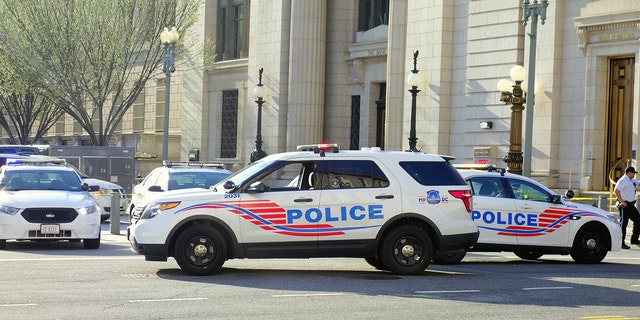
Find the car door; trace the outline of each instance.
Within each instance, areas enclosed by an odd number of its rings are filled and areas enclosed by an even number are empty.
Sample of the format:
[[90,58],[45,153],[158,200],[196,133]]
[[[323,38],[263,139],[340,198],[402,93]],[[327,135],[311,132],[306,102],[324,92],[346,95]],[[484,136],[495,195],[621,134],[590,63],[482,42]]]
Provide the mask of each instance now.
[[566,209],[563,204],[553,203],[553,193],[542,186],[534,182],[514,177],[506,178],[513,193],[516,205],[516,210],[513,219],[516,222],[518,231],[518,244],[522,246],[567,246],[569,236],[570,228],[567,224],[571,222],[569,214],[573,211]]
[[345,249],[354,249],[353,245],[365,239],[374,239],[382,225],[393,214],[401,213],[401,190],[398,183],[391,183],[381,168],[376,162],[370,159],[329,159],[318,163],[319,167],[316,172],[315,183],[322,191],[320,207],[321,212],[318,218],[318,245],[320,255],[331,255],[343,245]]
[[237,213],[245,220],[241,224],[241,235],[247,254],[253,257],[268,257],[274,253],[279,256],[298,257],[315,256],[317,251],[317,226],[318,222],[320,198],[320,191],[309,186],[309,181],[315,166],[315,161],[289,161],[278,163],[265,171],[260,175],[247,182],[238,195],[240,208]]
[[515,201],[511,197],[504,180],[498,175],[493,175],[489,176],[478,176],[467,179],[472,189],[473,195],[473,204],[472,219],[478,228],[480,233],[478,241],[479,245],[486,244],[517,245],[517,240],[516,225],[512,217],[516,207]]

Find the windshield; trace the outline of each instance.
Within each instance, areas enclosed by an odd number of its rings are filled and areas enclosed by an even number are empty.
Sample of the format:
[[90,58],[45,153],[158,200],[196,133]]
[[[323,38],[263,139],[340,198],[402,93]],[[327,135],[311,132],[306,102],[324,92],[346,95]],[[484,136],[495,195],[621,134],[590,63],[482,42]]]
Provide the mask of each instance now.
[[77,191],[82,191],[81,182],[76,174],[70,171],[61,171],[21,170],[14,172],[7,172],[0,182],[0,184],[4,186],[4,190],[12,191],[27,190],[54,190]]
[[259,160],[259,161],[252,163],[236,172],[230,176],[220,181],[214,186],[214,190],[224,190],[223,184],[228,181],[232,181],[236,185],[241,185],[245,181],[249,179],[259,172],[263,171],[263,169],[271,165],[274,161],[269,161]]

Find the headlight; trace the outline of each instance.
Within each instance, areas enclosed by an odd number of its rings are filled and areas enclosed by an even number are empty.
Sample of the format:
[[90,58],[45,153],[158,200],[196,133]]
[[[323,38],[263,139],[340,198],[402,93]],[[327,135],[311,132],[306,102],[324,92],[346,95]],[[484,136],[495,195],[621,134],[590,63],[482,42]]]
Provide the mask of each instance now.
[[176,202],[151,203],[150,203],[144,208],[142,213],[140,217],[140,219],[151,219],[153,218],[162,212],[162,211],[172,209],[178,206],[181,203],[178,201]]
[[81,208],[78,208],[77,210],[80,215],[87,215],[96,213],[99,209],[97,205],[93,205],[85,207]]
[[4,205],[0,205],[0,212],[3,213],[10,215],[16,215],[21,209]]

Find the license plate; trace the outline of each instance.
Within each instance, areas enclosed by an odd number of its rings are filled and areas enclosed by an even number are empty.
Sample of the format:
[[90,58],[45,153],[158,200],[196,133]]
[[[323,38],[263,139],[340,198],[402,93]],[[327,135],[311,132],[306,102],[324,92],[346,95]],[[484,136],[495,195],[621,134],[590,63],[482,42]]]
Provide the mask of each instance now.
[[41,234],[59,234],[60,232],[60,226],[58,225],[41,225],[40,228]]

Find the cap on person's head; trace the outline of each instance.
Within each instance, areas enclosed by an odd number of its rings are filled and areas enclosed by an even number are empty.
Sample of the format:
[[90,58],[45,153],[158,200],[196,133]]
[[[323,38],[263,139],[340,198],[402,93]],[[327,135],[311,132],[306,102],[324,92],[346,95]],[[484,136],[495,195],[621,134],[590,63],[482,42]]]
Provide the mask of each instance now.
[[633,172],[634,173],[638,173],[635,169],[634,167],[630,166],[626,168],[625,173]]

